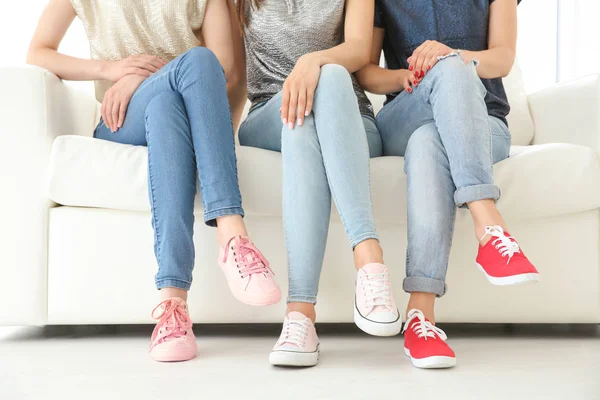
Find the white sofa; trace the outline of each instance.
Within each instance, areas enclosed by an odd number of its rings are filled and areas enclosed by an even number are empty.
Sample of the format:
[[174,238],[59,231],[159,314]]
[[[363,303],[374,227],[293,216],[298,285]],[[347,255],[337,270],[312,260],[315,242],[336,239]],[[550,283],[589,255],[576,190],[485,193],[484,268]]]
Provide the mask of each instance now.
[[[94,140],[90,137],[99,115],[91,90],[76,90],[42,68],[0,68],[0,244],[0,276],[4,287],[0,291],[0,325],[103,324],[151,323],[150,312],[158,297],[152,280],[156,269],[147,193],[147,149]],[[597,161],[600,150],[600,75],[589,76],[526,97],[517,69],[505,80],[513,110],[510,117],[514,145],[511,157],[495,166],[495,177],[504,194],[498,205],[512,231],[541,273],[540,284],[512,287],[492,287],[475,267],[476,244],[468,212],[459,210],[448,278],[450,292],[439,302],[438,317],[441,322],[529,322],[600,323],[600,169]],[[238,148],[239,173],[248,225],[254,239],[270,260],[285,294],[287,290],[287,272],[281,213],[281,171],[280,154],[249,148]],[[252,308],[234,301],[216,264],[217,248],[214,230],[207,228],[198,217],[194,231],[197,250],[196,278],[189,298],[195,323],[236,323],[281,322],[285,303],[266,308]],[[371,160],[372,190],[378,228],[393,277],[395,294],[401,309],[408,298],[400,289],[405,270],[406,228],[406,183],[402,159],[390,157]],[[354,272],[351,252],[339,218],[334,211],[321,283],[318,309],[321,322],[352,322]],[[373,98],[378,109],[383,98]]]

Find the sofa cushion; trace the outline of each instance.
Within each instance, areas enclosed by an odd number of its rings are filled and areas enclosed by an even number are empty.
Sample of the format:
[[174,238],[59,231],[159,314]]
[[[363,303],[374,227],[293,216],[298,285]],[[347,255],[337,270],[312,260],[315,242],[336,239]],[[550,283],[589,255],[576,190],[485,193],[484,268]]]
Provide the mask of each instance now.
[[[565,144],[551,144],[532,146],[514,146],[510,158],[495,165],[495,178],[503,193],[499,206],[506,218],[543,218],[594,209],[600,207],[600,171],[596,154],[587,147]],[[80,136],[63,136],[56,139],[52,150],[49,174],[49,197],[55,202],[63,205],[137,211],[150,211],[147,190],[147,148],[130,146]],[[238,167],[244,208],[248,215],[281,217],[281,162],[279,153],[246,147],[237,147]],[[376,218],[379,223],[404,224],[406,220],[406,179],[403,169],[403,159],[399,157],[383,157],[371,160],[371,174],[372,194]],[[196,204],[199,210],[202,206],[198,196]]]

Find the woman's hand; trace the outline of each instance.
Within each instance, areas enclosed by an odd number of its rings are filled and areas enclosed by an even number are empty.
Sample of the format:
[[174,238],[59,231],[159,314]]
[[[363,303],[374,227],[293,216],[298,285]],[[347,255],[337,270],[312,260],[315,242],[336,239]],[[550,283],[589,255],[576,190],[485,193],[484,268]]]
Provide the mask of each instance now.
[[414,87],[418,86],[422,78],[417,78],[414,71],[410,71],[406,69],[396,70],[397,74],[397,78],[398,86],[400,91],[405,90],[409,93],[412,93]]
[[296,122],[301,126],[304,122],[304,118],[310,114],[312,110],[314,95],[316,89],[319,81],[321,65],[319,60],[314,53],[309,53],[299,58],[293,70],[284,83],[283,88],[281,115],[283,124],[287,124],[289,129],[293,129]]
[[137,89],[147,77],[135,74],[131,74],[122,78],[109,89],[105,94],[101,108],[101,116],[106,126],[114,133],[123,126],[124,121],[128,105],[133,95]]
[[426,72],[432,69],[438,61],[438,57],[443,57],[455,52],[455,50],[439,42],[428,40],[418,47],[408,59],[409,66],[409,70],[413,72],[417,78],[423,78]]
[[166,61],[159,57],[141,54],[143,55],[131,56],[118,61],[111,61],[107,62],[103,70],[103,74],[106,80],[114,82],[118,82],[125,76],[134,74],[140,76],[147,77],[156,72],[167,64]]

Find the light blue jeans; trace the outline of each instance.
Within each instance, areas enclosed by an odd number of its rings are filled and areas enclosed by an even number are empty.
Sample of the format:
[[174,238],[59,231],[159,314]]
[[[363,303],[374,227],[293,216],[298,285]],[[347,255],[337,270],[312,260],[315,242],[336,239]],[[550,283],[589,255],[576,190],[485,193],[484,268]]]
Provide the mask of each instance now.
[[243,215],[238,181],[233,129],[223,70],[215,55],[205,47],[197,47],[178,57],[142,83],[130,101],[123,127],[113,134],[102,120],[93,134],[96,138],[119,143],[148,147],[148,162],[149,192],[154,232],[154,248],[159,268],[155,280],[158,288],[174,287],[188,290],[191,286],[195,255],[193,240],[194,204],[198,175],[204,208],[204,220],[210,226],[216,226],[216,218],[228,215]]
[[475,63],[466,64],[457,56],[452,56],[439,62],[425,77],[418,87],[411,93],[404,91],[382,109],[377,117],[377,124],[382,137],[385,156],[404,156],[408,188],[408,242],[406,266],[406,278],[403,286],[405,291],[434,293],[439,296],[444,295],[447,289],[445,282],[455,220],[456,208],[473,201],[488,199],[499,200],[500,191],[493,181],[492,164],[508,158],[510,146],[510,133],[505,123],[498,118],[490,117],[484,101],[486,90],[477,74]]
[[332,195],[338,209],[352,248],[367,239],[377,239],[370,194],[369,153],[374,156],[381,155],[381,140],[373,118],[361,117],[357,100],[348,71],[339,65],[322,66],[320,79],[315,94],[313,112],[305,120],[304,124],[291,130],[282,124],[280,115],[281,93],[253,109],[239,131],[239,141],[243,145],[281,152],[283,161],[283,216],[288,256],[289,280],[288,302],[303,302],[315,304],[328,233]]

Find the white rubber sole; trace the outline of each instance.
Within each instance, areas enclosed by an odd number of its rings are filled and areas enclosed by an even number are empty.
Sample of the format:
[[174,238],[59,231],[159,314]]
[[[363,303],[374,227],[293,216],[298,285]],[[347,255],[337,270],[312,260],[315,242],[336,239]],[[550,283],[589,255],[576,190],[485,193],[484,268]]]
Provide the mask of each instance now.
[[480,271],[482,271],[490,283],[500,286],[504,286],[525,284],[538,282],[540,279],[538,273],[528,273],[505,277],[493,277],[487,274],[483,267],[478,263],[476,264]]
[[354,313],[354,321],[357,327],[366,333],[373,336],[386,337],[395,336],[399,334],[402,328],[402,321],[398,312],[398,319],[395,321],[387,323],[377,322],[372,321],[362,316],[358,310],[355,302]]
[[190,351],[186,353],[184,352],[176,352],[162,351],[155,349],[152,351],[150,351],[150,355],[153,360],[159,362],[169,362],[167,363],[176,362],[183,362],[191,360],[195,358],[197,354],[197,350],[195,347],[194,349],[190,349]]
[[416,359],[411,356],[410,352],[407,348],[403,348],[405,353],[411,360],[411,362],[415,367],[425,369],[436,369],[451,368],[456,366],[456,358],[444,356],[434,356],[421,359]]
[[270,353],[269,360],[270,364],[274,366],[305,367],[309,367],[316,366],[319,360],[319,347],[315,352],[309,353],[296,352],[284,351],[273,351]]

